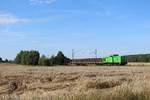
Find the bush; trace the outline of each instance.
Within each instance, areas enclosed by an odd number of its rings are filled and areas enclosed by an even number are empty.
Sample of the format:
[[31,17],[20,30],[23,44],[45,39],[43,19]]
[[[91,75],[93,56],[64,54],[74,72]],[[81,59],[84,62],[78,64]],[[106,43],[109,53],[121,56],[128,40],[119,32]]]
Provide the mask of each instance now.
[[70,61],[70,59],[65,56],[64,55],[60,50],[57,54],[57,56],[55,58],[56,65],[67,65]]
[[51,64],[50,63],[50,59],[48,58],[44,55],[43,54],[41,58],[40,56],[39,63],[39,65],[44,66],[50,66]]

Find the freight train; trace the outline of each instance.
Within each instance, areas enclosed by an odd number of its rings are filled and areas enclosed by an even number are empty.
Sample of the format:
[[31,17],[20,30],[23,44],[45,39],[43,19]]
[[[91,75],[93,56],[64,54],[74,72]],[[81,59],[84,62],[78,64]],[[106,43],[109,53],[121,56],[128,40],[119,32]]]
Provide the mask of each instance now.
[[94,58],[80,59],[73,59],[71,62],[72,65],[126,65],[127,63],[127,61],[124,56],[121,56],[117,54],[118,55],[112,55],[107,57],[101,58]]

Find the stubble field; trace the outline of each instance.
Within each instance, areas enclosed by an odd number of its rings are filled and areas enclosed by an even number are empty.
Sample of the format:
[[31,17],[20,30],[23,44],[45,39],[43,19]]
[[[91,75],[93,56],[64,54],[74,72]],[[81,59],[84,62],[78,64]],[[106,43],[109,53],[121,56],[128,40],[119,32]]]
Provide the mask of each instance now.
[[8,64],[0,64],[0,100],[150,100],[150,67],[149,65],[145,66],[140,65],[132,66],[68,66],[46,67],[37,67]]

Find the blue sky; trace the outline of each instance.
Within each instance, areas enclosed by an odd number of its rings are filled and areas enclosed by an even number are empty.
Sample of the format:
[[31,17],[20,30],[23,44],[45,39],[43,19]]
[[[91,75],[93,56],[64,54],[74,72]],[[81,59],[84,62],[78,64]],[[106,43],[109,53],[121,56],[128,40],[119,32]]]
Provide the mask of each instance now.
[[21,50],[39,50],[41,54],[44,54],[48,56],[55,54],[58,50],[62,50],[67,56],[71,57],[71,50],[75,49],[76,54],[75,55],[76,58],[81,57],[94,57],[94,49],[98,49],[98,55],[99,57],[117,53],[122,55],[142,53],[150,53],[150,12],[150,1],[148,0],[0,0],[0,52],[0,56],[4,58],[14,59],[17,53]]

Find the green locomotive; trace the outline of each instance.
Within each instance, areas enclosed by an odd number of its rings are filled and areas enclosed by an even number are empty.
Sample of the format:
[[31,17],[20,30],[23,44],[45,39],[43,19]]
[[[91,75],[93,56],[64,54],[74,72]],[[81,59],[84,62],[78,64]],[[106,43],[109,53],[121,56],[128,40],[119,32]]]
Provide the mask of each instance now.
[[111,56],[102,58],[102,64],[107,65],[126,65],[127,63],[127,61],[124,56],[114,55]]

